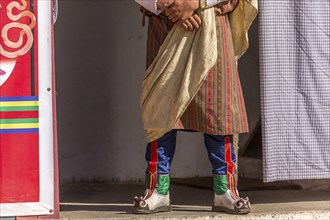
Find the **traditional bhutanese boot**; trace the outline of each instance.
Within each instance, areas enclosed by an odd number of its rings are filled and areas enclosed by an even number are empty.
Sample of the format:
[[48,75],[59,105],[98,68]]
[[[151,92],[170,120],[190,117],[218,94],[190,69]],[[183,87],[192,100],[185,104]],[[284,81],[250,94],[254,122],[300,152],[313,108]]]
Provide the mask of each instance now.
[[173,210],[170,204],[169,187],[170,183],[170,179],[169,175],[155,175],[149,174],[151,175],[146,175],[146,179],[147,187],[144,197],[134,197],[133,202],[134,207],[133,209],[133,213],[138,214],[150,214],[160,212],[168,212]]
[[219,176],[215,175],[213,179],[214,180],[214,184],[213,186],[215,194],[214,195],[214,199],[212,209],[212,211],[219,212],[225,212],[233,214],[247,214],[251,212],[250,203],[249,198],[240,198],[238,192],[236,188],[236,179],[234,175],[228,175]]

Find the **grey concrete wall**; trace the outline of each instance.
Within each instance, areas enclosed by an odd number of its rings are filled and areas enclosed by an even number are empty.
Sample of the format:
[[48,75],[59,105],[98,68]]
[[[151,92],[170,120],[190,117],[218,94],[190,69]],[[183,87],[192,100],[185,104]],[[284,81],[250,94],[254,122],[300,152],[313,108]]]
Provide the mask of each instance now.
[[[102,1],[86,1],[66,0],[59,3],[59,16],[55,29],[57,86],[59,147],[60,176],[61,182],[84,181],[134,181],[143,179],[145,167],[144,154],[146,144],[140,115],[139,98],[141,81],[145,65],[146,28],[141,27],[141,17],[138,6],[132,0]],[[208,161],[201,134],[193,133],[180,133],[178,137],[177,150],[173,164],[172,175],[178,177],[207,176],[211,174],[211,169]],[[241,72],[243,89],[251,95],[246,96],[248,105],[252,106],[249,111],[257,119],[260,115],[258,111],[259,101],[258,86],[257,48],[256,42],[252,42],[252,49],[242,61],[243,67]]]

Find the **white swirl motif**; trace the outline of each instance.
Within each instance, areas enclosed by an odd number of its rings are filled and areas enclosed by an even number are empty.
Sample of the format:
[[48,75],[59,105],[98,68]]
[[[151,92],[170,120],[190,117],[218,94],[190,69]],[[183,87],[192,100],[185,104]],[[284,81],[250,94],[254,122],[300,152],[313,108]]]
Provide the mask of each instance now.
[[[28,11],[23,11],[27,8],[27,4],[26,0],[21,0],[22,5],[15,1],[8,4],[7,9],[7,15],[9,19],[14,22],[6,24],[3,28],[1,32],[1,36],[6,47],[14,49],[19,49],[12,52],[7,50],[0,44],[0,54],[8,58],[16,58],[25,54],[30,50],[33,44],[33,37],[32,30],[36,24],[36,17],[32,12]],[[20,36],[19,34],[19,39],[15,42],[9,39],[8,34],[9,30],[13,28],[17,28],[21,29]],[[23,17],[28,17],[31,19],[31,23],[28,25],[22,23],[16,22]],[[22,12],[16,15],[12,13],[13,8],[15,8]],[[24,35],[28,38],[24,46],[23,43]]]

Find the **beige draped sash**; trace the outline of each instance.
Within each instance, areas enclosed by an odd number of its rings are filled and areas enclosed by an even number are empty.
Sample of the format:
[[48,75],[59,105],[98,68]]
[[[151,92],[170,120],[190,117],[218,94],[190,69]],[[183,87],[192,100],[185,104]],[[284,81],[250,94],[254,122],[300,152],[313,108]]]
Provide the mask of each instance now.
[[258,11],[258,0],[240,0],[237,6],[233,12],[229,14],[228,15],[228,16],[230,23],[233,39],[233,43],[235,51],[235,55],[239,58],[240,57],[245,53],[249,46],[248,35],[248,31],[250,27],[257,15]]

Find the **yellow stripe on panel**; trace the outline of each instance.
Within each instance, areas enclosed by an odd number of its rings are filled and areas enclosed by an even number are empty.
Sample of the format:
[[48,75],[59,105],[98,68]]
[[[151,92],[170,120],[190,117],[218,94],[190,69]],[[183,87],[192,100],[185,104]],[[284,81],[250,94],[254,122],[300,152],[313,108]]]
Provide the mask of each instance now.
[[0,102],[0,107],[7,107],[22,106],[38,106],[39,104],[39,102],[37,101],[22,101],[20,102]]
[[0,124],[0,129],[15,129],[30,128],[39,128],[39,123],[29,123],[27,124]]

